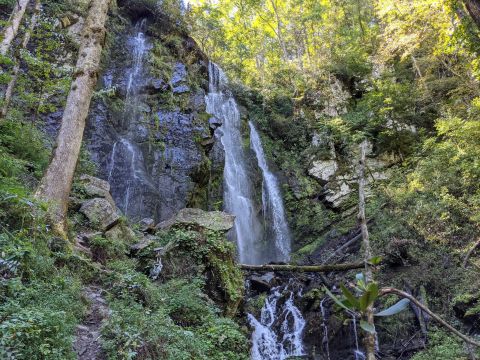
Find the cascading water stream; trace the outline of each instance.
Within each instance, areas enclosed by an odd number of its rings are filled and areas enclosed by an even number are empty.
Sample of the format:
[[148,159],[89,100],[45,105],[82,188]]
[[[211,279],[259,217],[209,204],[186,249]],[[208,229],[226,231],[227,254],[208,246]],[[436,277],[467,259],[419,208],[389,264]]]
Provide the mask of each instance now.
[[356,316],[353,314],[352,313],[353,327],[353,333],[355,341],[355,345],[354,354],[355,360],[365,360],[366,358],[365,354],[360,350],[359,345]]
[[128,126],[132,119],[136,119],[138,115],[139,95],[139,89],[141,84],[144,65],[144,59],[149,47],[145,35],[145,31],[147,23],[147,19],[141,19],[135,26],[135,35],[129,39],[129,45],[132,50],[132,56],[133,62],[132,67],[128,75],[124,111],[124,125]]
[[[271,293],[266,300],[261,312],[259,321],[252,315],[248,313],[248,320],[253,328],[251,358],[253,360],[283,360],[293,356],[301,356],[305,355],[302,339],[303,331],[305,327],[305,321],[300,311],[294,304],[294,294],[287,286],[283,290],[279,287],[272,289]],[[285,295],[289,297],[282,305],[281,300]]]
[[236,216],[234,229],[240,263],[257,264],[262,262],[262,256],[258,246],[262,236],[261,226],[256,214],[247,168],[246,156],[243,147],[240,113],[237,104],[228,91],[228,84],[226,76],[216,64],[209,62],[209,92],[206,97],[207,111],[221,120],[222,124],[223,135],[221,140],[224,147],[225,155],[224,180],[224,207],[226,211]]
[[249,122],[250,132],[251,147],[254,151],[257,157],[258,165],[262,171],[264,185],[262,191],[262,196],[264,212],[266,219],[271,220],[275,242],[275,246],[279,253],[276,260],[279,261],[288,261],[290,256],[290,250],[291,243],[290,234],[285,214],[282,196],[276,176],[270,171],[266,160],[260,137],[252,122]]
[[[281,193],[276,177],[269,169],[260,138],[254,126],[250,123],[250,133],[251,147],[257,158],[257,164],[262,173],[263,180],[262,191],[262,206],[268,243],[273,238],[273,246],[265,246],[265,237],[255,205],[251,182],[248,170],[249,166],[243,144],[240,113],[237,105],[229,90],[226,76],[216,64],[209,63],[209,92],[206,97],[207,111],[221,121],[223,134],[222,139],[225,155],[224,178],[224,209],[236,216],[234,230],[240,262],[248,264],[257,264],[269,261],[288,261],[290,256],[290,235],[285,215]],[[282,360],[292,356],[301,356],[305,354],[302,340],[305,321],[300,311],[294,304],[296,294],[286,286],[273,288],[264,304],[259,321],[253,315],[248,314],[249,323],[253,327],[251,356],[253,360]]]
[[322,344],[324,348],[326,356],[326,360],[330,360],[329,341],[329,337],[327,321],[327,317],[326,311],[324,306],[324,302],[328,299],[324,297],[320,303],[320,309],[322,317],[322,321],[323,335]]
[[[154,188],[154,185],[149,182],[147,177],[141,175],[146,173],[143,167],[143,155],[141,151],[127,135],[120,135],[119,139],[113,143],[110,157],[110,161],[107,180],[111,183],[115,185],[115,176],[121,173],[122,177],[126,179],[127,187],[122,195],[123,201],[117,202],[127,217],[128,215],[130,201],[135,195],[135,188],[146,185]],[[132,65],[127,74],[126,83],[126,93],[121,125],[121,131],[128,132],[129,128],[135,125],[139,119],[139,91],[144,79],[144,64],[146,55],[150,48],[150,45],[145,36],[145,31],[147,24],[147,20],[143,19],[136,23],[133,35],[128,38],[127,44],[130,50],[132,58]],[[119,152],[123,156],[117,156]]]

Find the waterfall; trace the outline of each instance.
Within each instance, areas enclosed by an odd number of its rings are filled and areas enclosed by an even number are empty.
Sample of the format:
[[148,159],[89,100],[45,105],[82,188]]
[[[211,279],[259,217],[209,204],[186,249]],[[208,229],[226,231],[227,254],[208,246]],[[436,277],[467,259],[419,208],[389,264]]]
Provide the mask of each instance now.
[[228,91],[228,84],[226,76],[216,64],[209,62],[209,92],[206,98],[207,112],[218,118],[222,123],[223,136],[221,140],[225,151],[224,184],[224,207],[226,211],[236,216],[234,231],[234,235],[237,245],[240,263],[255,264],[263,262],[261,249],[262,231],[261,225],[256,213],[247,166],[241,131],[241,122],[239,109],[234,99]]
[[327,299],[328,298],[323,298],[320,303],[320,307],[322,318],[323,337],[322,342],[326,355],[326,360],[330,360],[329,343],[329,337],[327,321],[326,313],[324,305],[324,303]]
[[259,168],[262,170],[263,180],[262,194],[264,214],[265,218],[271,220],[275,242],[275,246],[280,255],[276,260],[288,261],[290,256],[290,235],[284,209],[282,195],[279,187],[277,178],[269,169],[259,135],[252,122],[249,121],[251,146],[255,153],[257,158]]
[[137,120],[138,114],[139,97],[138,97],[140,86],[142,82],[142,78],[144,65],[144,59],[146,54],[149,49],[145,35],[145,31],[147,23],[147,19],[138,20],[134,30],[135,34],[129,39],[128,44],[131,49],[133,62],[132,67],[128,74],[126,89],[126,93],[124,109],[124,126],[128,126],[132,121],[130,120]]
[[136,23],[132,35],[128,37],[127,43],[131,56],[131,66],[124,79],[125,83],[125,99],[119,134],[117,134],[117,140],[113,143],[109,159],[107,179],[112,186],[112,192],[116,200],[118,205],[127,217],[129,214],[129,208],[131,200],[138,196],[139,189],[144,188],[152,189],[152,192],[156,192],[155,186],[147,174],[144,163],[144,156],[141,150],[134,140],[132,135],[133,131],[128,131],[134,129],[140,119],[139,105],[140,103],[140,89],[145,80],[144,71],[145,56],[151,47],[145,36],[145,31],[147,24],[146,18]]
[[[209,92],[206,98],[207,112],[217,118],[222,124],[223,135],[221,139],[225,154],[224,177],[224,209],[235,216],[234,235],[237,245],[240,263],[256,264],[272,261],[288,261],[290,256],[290,235],[286,219],[281,192],[277,179],[268,166],[260,138],[253,124],[249,122],[251,147],[257,158],[257,165],[262,174],[262,204],[265,232],[257,215],[257,209],[255,205],[248,159],[243,144],[243,139],[241,130],[242,124],[238,106],[229,90],[226,76],[216,64],[209,63]],[[253,329],[251,354],[252,360],[282,360],[294,356],[305,356],[302,338],[305,322],[300,311],[294,304],[295,297],[294,292],[288,289],[290,284],[282,288],[274,288],[266,300],[259,320],[249,313],[248,320]]]
[[[281,291],[280,287],[274,288],[266,300],[261,312],[259,321],[253,315],[248,314],[249,325],[253,326],[251,360],[283,360],[293,356],[301,356],[305,355],[302,340],[303,331],[306,323],[300,311],[294,304],[294,294],[287,286]],[[286,295],[289,297],[282,305],[280,300]]]
[[351,314],[353,322],[353,333],[355,341],[355,343],[354,356],[355,360],[365,360],[366,358],[365,354],[361,351],[359,347],[359,343],[357,327],[357,323],[355,314]]

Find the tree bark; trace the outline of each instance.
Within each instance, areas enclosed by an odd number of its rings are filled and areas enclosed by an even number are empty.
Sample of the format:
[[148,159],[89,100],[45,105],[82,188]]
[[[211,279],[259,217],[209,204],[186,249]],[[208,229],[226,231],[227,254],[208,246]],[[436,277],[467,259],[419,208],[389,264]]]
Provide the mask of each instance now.
[[[359,209],[358,218],[360,222],[364,251],[364,265],[366,281],[368,283],[373,282],[373,277],[369,261],[372,257],[371,247],[370,243],[365,211],[365,188],[366,182],[365,178],[366,160],[366,150],[367,144],[366,140],[361,143],[360,148],[359,175]],[[376,341],[375,334],[368,332],[365,338],[365,344],[367,355],[367,360],[375,360],[375,349]],[[365,310],[366,321],[374,328],[374,320],[373,303]]]
[[[4,102],[2,108],[0,112],[0,122],[7,114],[8,110],[11,99],[13,95],[16,84],[20,70],[20,61],[19,56],[17,56],[14,67],[12,77],[7,87],[4,98]],[[36,0],[34,11],[32,15],[29,27],[25,34],[22,42],[21,49],[26,49],[31,37],[31,35],[37,23],[38,15],[41,9],[41,0]]]
[[463,264],[462,263],[463,268],[466,268],[468,263],[468,261],[470,257],[475,250],[476,249],[480,246],[480,240],[479,238],[476,242],[470,249],[467,253],[464,259]]
[[480,1],[478,0],[464,0],[465,7],[466,7],[469,13],[476,25],[480,28]]
[[241,264],[239,265],[242,270],[253,271],[267,271],[265,272],[274,271],[279,271],[302,272],[322,272],[345,271],[362,268],[365,266],[364,262],[359,262],[355,263],[332,264],[324,265],[307,265],[303,266],[299,265],[278,265],[274,264],[268,265],[251,265]]
[[106,33],[105,26],[110,0],[92,0],[84,27],[82,40],[73,80],[67,100],[63,115],[62,122],[52,160],[36,192],[36,197],[50,203],[49,215],[54,230],[58,235],[66,237],[66,217],[69,194],[72,186],[73,178],[81,147],[85,124],[98,74],[101,56]]
[[18,0],[10,17],[9,22],[1,34],[2,38],[0,45],[0,55],[6,55],[10,47],[13,40],[17,34],[20,25],[26,9],[30,0]]

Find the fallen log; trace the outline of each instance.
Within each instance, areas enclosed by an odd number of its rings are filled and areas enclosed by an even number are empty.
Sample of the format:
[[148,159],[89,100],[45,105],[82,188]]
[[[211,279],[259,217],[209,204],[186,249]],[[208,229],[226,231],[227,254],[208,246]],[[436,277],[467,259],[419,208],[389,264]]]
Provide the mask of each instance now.
[[365,264],[364,262],[358,262],[354,263],[331,264],[317,265],[294,265],[286,264],[282,265],[276,264],[259,265],[255,265],[239,264],[239,266],[242,270],[251,271],[268,271],[266,272],[273,271],[305,272],[325,272],[342,271],[346,271],[354,269],[359,269],[364,268]]

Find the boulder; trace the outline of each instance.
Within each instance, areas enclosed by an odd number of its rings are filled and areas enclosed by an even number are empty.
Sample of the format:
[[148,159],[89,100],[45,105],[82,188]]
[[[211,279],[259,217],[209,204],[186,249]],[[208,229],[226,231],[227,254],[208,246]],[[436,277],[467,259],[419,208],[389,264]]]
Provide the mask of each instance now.
[[121,223],[116,225],[109,230],[105,232],[105,237],[109,240],[116,243],[123,243],[132,244],[136,242],[137,238],[133,230],[124,224]]
[[155,242],[151,239],[147,237],[142,240],[141,241],[130,246],[130,250],[135,253],[144,249],[148,247]]
[[98,196],[103,197],[104,194],[110,192],[110,184],[106,181],[86,174],[82,174],[80,178],[80,182],[84,185],[85,190],[89,196]]
[[83,202],[81,207],[80,212],[85,215],[92,225],[103,232],[107,231],[117,224],[120,218],[120,215],[116,208],[107,199],[103,198],[95,198]]
[[254,275],[249,278],[250,282],[250,287],[251,289],[260,293],[267,292],[269,292],[273,286],[275,279],[274,273],[271,272],[260,275],[262,276]]
[[192,225],[211,230],[218,231],[223,231],[225,232],[233,228],[235,216],[219,211],[212,211],[210,212],[199,209],[191,208],[186,208],[181,210],[172,218],[157,225],[156,229],[167,229],[173,226],[183,226]]
[[155,231],[155,221],[151,218],[144,218],[138,223],[139,227],[139,230],[145,233],[151,233]]
[[110,185],[107,181],[85,174],[80,177],[80,181],[83,186],[84,190],[86,194],[89,198],[103,198],[110,202],[110,204],[115,208],[115,203],[110,193]]
[[334,160],[320,160],[318,161],[314,161],[313,166],[309,171],[309,174],[314,177],[327,183],[331,177],[335,174],[338,169],[338,163]]

